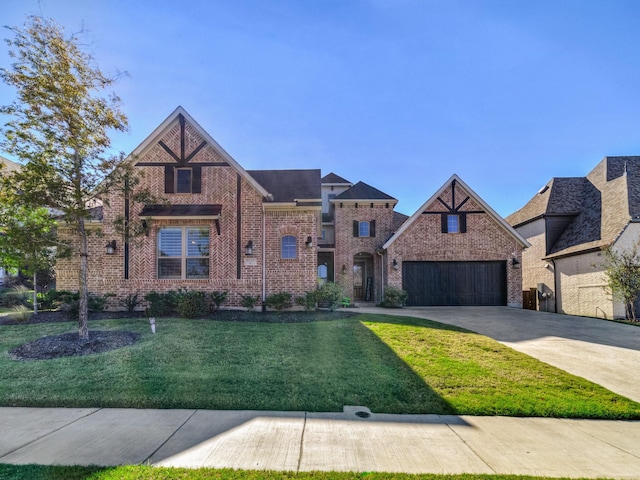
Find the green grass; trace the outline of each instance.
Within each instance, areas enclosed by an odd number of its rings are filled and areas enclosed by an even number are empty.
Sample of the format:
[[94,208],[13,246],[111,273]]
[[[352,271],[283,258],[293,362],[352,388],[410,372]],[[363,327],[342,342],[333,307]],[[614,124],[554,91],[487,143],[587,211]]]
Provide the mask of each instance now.
[[[65,467],[28,465],[22,466],[6,465],[0,464],[0,479],[23,480],[165,480],[173,479],[188,480],[220,479],[231,480],[243,479],[254,480],[274,480],[278,479],[313,480],[523,480],[541,478],[537,477],[512,475],[477,475],[471,474],[449,475],[424,474],[418,475],[398,473],[379,473],[369,472],[361,473],[339,472],[288,472],[256,471],[202,468],[198,469],[163,468],[144,466],[128,466],[107,468],[91,467]],[[545,477],[546,480],[554,480],[550,477]]]
[[361,315],[351,318],[324,322],[284,323],[224,322],[205,320],[157,319],[157,335],[152,335],[145,319],[92,321],[90,327],[95,330],[113,329],[139,331],[143,336],[136,345],[97,355],[38,361],[12,361],[6,352],[26,342],[45,336],[75,330],[75,323],[0,326],[0,406],[21,406],[175,408],[340,411],[344,405],[363,405],[378,413],[419,413],[637,419],[640,415],[640,405],[583,379],[568,374],[508,348],[486,337],[425,320],[390,316]]

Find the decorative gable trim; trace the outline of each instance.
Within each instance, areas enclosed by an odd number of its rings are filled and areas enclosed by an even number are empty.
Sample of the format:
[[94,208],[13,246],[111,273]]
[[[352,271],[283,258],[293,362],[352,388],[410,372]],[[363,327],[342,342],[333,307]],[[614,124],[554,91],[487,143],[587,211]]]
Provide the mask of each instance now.
[[[383,251],[387,249],[424,213],[431,213],[439,215],[447,214],[448,212],[460,214],[459,209],[471,199],[472,199],[484,209],[480,211],[465,211],[464,214],[475,213],[485,213],[494,219],[498,225],[517,241],[523,247],[529,247],[530,243],[517,232],[480,197],[454,173],[432,197],[431,197],[406,221],[402,225],[382,247]],[[455,193],[453,193],[451,206],[440,198],[446,189],[451,185],[454,192],[456,184],[459,184],[462,189],[467,192],[468,197],[456,205]],[[438,202],[448,209],[446,212],[426,212],[427,207],[435,202]]]
[[[193,159],[198,152],[207,145],[217,151],[224,160],[222,163],[199,163],[198,166],[230,166],[256,190],[260,193],[262,197],[268,200],[272,200],[272,195],[242,168],[239,163],[232,158],[184,109],[183,107],[179,106],[129,155],[127,161],[142,166],[152,164],[139,163],[135,160],[143,157],[149,149],[158,144],[176,161],[176,164],[169,164],[172,168],[178,166],[185,166],[189,161]],[[185,128],[183,123],[188,122],[198,133],[204,140],[193,151],[188,153],[184,151],[184,142],[181,142],[181,150],[179,153],[173,152],[160,140],[176,122],[180,122],[181,129]],[[156,166],[167,166],[166,162]]]

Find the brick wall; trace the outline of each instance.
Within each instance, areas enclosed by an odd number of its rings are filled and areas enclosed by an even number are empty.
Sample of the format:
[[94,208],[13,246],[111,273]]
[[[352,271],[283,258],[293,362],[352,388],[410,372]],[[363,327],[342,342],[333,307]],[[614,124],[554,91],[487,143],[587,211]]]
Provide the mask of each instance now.
[[[342,286],[345,293],[350,298],[353,294],[353,276],[354,256],[360,253],[370,254],[372,259],[373,293],[373,301],[381,302],[381,283],[380,272],[381,258],[376,252],[389,237],[392,232],[393,212],[392,204],[384,203],[358,202],[344,202],[335,204],[335,255],[334,259],[335,271],[335,280]],[[376,221],[376,237],[353,237],[353,220],[358,221]]]
[[[225,306],[241,306],[241,295],[261,296],[263,285],[263,211],[261,195],[231,166],[202,166],[202,194],[164,194],[164,166],[136,167],[141,176],[140,188],[147,188],[150,192],[172,204],[221,204],[222,208],[219,220],[221,232],[218,236],[214,221],[210,219],[200,220],[160,219],[152,221],[147,235],[130,241],[129,279],[125,279],[123,238],[114,232],[113,220],[124,213],[124,198],[114,193],[104,208],[104,222],[89,239],[89,291],[95,294],[115,293],[117,297],[110,301],[110,308],[121,308],[120,301],[129,294],[138,294],[140,299],[150,291],[164,292],[181,288],[208,292],[224,290],[229,292]],[[283,290],[297,295],[315,288],[316,262],[317,213],[309,211],[281,211],[268,213],[265,222],[267,226],[267,294]],[[210,270],[208,279],[178,280],[157,280],[157,237],[160,227],[173,226],[201,226],[209,229],[210,246]],[[60,228],[61,237],[70,239],[76,247],[76,252],[72,258],[59,261],[57,268],[57,288],[63,290],[77,291],[79,261],[76,238],[73,231],[67,228]],[[297,235],[299,257],[294,261],[279,261],[280,239],[278,235],[285,231]],[[173,163],[172,158],[156,143],[138,157],[136,162]],[[224,158],[210,145],[206,145],[190,163],[223,162]],[[180,151],[180,129],[177,123],[161,138],[174,152]],[[185,150],[188,154],[204,140],[188,123],[185,129]],[[116,238],[117,248],[115,255],[105,255],[105,243]],[[143,204],[131,204],[131,218],[137,220]],[[253,243],[253,256],[245,256],[245,246],[250,239]],[[308,250],[304,245],[307,236],[314,238],[314,247]],[[238,191],[240,191],[240,210],[238,213]],[[238,279],[238,262],[241,270]]]
[[[522,247],[488,214],[469,213],[466,220],[466,233],[441,233],[441,215],[433,214],[424,214],[417,218],[387,250],[385,270],[388,276],[387,284],[402,288],[402,268],[393,269],[392,265],[394,258],[401,267],[403,261],[507,261],[507,305],[522,307],[522,287],[521,270],[511,268],[512,257],[522,261]],[[479,211],[483,208],[471,199],[461,208],[460,212]],[[443,212],[443,205],[436,201],[426,207],[426,211]],[[467,195],[458,183],[456,187],[456,198],[464,199]],[[447,188],[440,197],[446,202],[450,201],[451,189]]]

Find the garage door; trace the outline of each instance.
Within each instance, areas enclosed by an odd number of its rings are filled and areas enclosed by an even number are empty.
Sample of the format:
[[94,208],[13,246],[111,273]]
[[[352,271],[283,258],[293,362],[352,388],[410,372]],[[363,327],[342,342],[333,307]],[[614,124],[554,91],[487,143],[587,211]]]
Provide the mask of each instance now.
[[402,266],[403,278],[403,289],[409,293],[407,304],[415,306],[443,306],[447,305],[478,306],[506,305],[507,298],[506,261],[493,261],[491,262],[403,262]]

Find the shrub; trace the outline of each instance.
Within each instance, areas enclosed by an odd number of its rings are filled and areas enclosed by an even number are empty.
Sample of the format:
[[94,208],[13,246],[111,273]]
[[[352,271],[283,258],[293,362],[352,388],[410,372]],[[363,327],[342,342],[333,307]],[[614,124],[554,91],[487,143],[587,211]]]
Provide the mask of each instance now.
[[140,303],[138,299],[138,293],[134,294],[128,294],[124,299],[120,300],[120,304],[125,307],[127,312],[131,313],[134,312],[139,303]]
[[177,307],[179,315],[184,318],[199,318],[203,316],[207,313],[208,307],[207,301],[204,293],[197,291],[191,291],[187,292],[181,292]]
[[24,305],[18,305],[13,307],[10,317],[11,318],[17,321],[24,322],[28,321],[32,315],[32,311]]
[[331,282],[326,282],[318,289],[316,294],[318,303],[324,307],[328,308],[332,311],[336,308],[341,305],[344,295],[342,288],[338,284]]
[[269,307],[279,311],[292,307],[292,294],[285,292],[279,292],[267,296],[266,301],[266,305]]
[[223,291],[219,292],[217,291],[213,291],[215,292],[211,292],[211,298],[213,310],[218,310],[222,304],[223,304],[227,297],[228,293],[227,291]]
[[400,308],[404,307],[408,296],[407,292],[399,288],[391,286],[386,286],[384,292],[382,306],[388,308]]
[[258,296],[255,297],[251,295],[241,295],[242,300],[241,305],[249,311],[252,311],[255,305],[258,301],[260,297]]
[[0,305],[7,307],[12,307],[20,305],[26,306],[30,300],[30,292],[25,286],[21,285],[17,285],[8,290],[4,291],[4,292],[0,297]]
[[306,292],[304,296],[300,296],[296,297],[295,302],[298,305],[304,307],[305,311],[314,311],[317,303],[317,291],[310,291]]
[[172,313],[176,310],[180,294],[178,292],[172,291],[165,293],[160,293],[153,291],[146,294],[144,298],[149,304],[146,310],[147,316],[152,317],[166,316]]
[[111,293],[107,293],[103,295],[89,295],[88,302],[88,310],[91,312],[100,312],[104,311],[108,300],[107,299],[116,295]]

